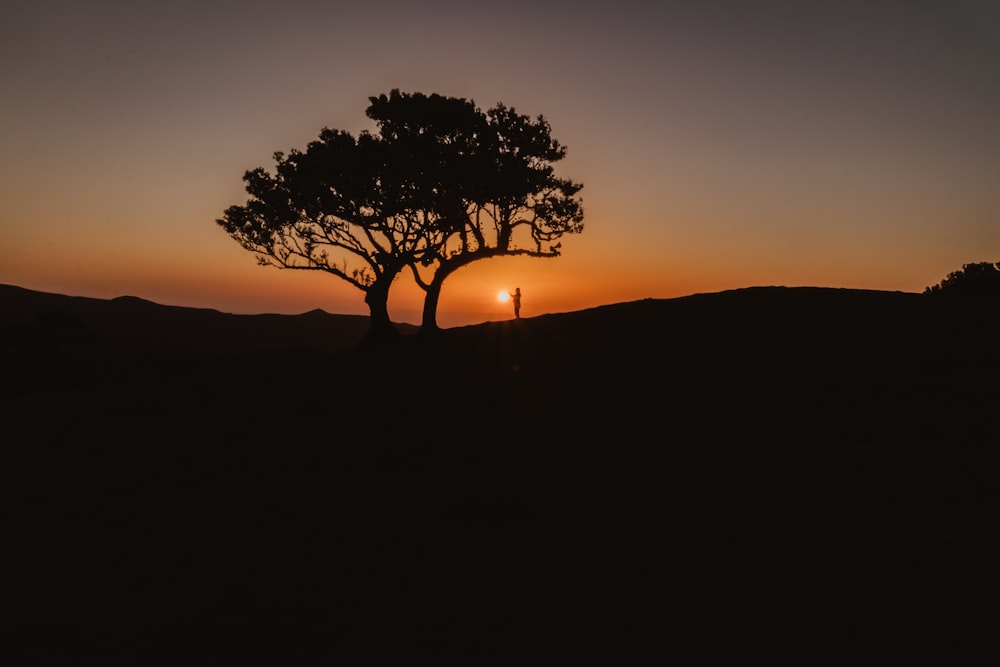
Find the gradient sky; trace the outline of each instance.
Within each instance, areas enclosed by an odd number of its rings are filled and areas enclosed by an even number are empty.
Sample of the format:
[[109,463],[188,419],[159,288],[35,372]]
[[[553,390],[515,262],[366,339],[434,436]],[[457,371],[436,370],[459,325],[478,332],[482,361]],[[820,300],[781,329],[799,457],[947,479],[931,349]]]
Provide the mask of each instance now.
[[[485,109],[500,101],[529,116],[544,115],[568,154],[556,174],[584,183],[585,231],[563,240],[563,256],[556,259],[496,259],[478,263],[450,277],[442,294],[438,323],[447,327],[511,317],[511,305],[496,302],[497,290],[522,287],[524,317],[651,297],[664,298],[757,285],[801,285],[919,291],[969,262],[1000,261],[1000,4],[994,1],[684,2],[463,2],[145,1],[0,0],[0,184],[0,282],[50,292],[106,298],[132,294],[165,304],[212,308],[235,313],[299,313],[319,307],[329,312],[367,314],[362,293],[327,274],[262,267],[215,223],[227,206],[247,200],[241,177],[246,169],[273,166],[272,153],[306,146],[324,126],[358,132],[372,127],[364,113],[370,97],[396,89],[469,98]],[[396,321],[419,322],[419,292],[407,275],[394,285],[389,312]]]

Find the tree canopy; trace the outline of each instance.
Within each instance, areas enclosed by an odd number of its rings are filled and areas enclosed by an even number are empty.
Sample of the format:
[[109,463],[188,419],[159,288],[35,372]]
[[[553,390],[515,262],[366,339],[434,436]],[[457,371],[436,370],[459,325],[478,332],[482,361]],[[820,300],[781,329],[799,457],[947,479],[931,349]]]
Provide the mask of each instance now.
[[559,256],[561,235],[582,232],[582,204],[575,196],[583,186],[554,176],[552,164],[565,156],[565,148],[550,137],[550,127],[542,115],[533,120],[499,103],[484,113],[469,99],[395,91],[371,99],[366,115],[376,123],[376,131],[363,131],[356,137],[345,131],[326,128],[305,149],[274,153],[274,173],[259,167],[244,173],[248,202],[227,209],[217,223],[246,249],[256,254],[260,265],[328,272],[362,291],[371,315],[370,341],[396,335],[387,307],[390,285],[407,266],[425,293],[421,330],[436,330],[436,311],[442,284],[457,269],[477,260],[506,255]]
[[950,272],[947,277],[937,284],[926,288],[924,294],[939,294],[973,296],[1000,296],[1000,263],[978,262],[963,265],[961,270]]
[[413,141],[434,133],[447,145],[445,160],[453,165],[436,196],[439,228],[443,235],[440,243],[422,254],[421,260],[409,263],[417,283],[425,292],[421,331],[436,330],[436,311],[444,281],[457,270],[476,261],[503,256],[558,257],[561,252],[562,235],[583,232],[583,203],[577,196],[583,185],[555,175],[554,164],[565,157],[567,149],[551,136],[551,127],[543,115],[533,119],[499,103],[484,112],[470,102],[453,100],[459,113],[442,115],[416,112],[430,104],[426,97],[395,92],[372,99],[369,113],[399,141]]

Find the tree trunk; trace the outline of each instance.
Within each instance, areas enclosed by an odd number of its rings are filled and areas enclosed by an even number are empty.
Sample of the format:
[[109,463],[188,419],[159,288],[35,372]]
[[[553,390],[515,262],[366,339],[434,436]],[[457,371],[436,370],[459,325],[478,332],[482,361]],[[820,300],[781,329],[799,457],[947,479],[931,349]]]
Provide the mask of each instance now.
[[436,270],[429,284],[425,289],[425,296],[422,313],[422,320],[419,334],[432,334],[440,330],[436,321],[436,313],[443,284],[448,277],[464,266],[478,260],[491,256],[481,253],[469,255],[459,256],[449,261],[443,261]]
[[370,329],[363,339],[361,344],[375,344],[398,338],[401,334],[392,322],[389,316],[387,303],[388,299],[388,288],[391,284],[391,280],[382,282],[377,282],[371,285],[366,293],[365,302],[369,305],[370,315]]
[[443,276],[439,279],[436,274],[425,292],[425,297],[423,305],[421,326],[419,332],[420,335],[433,334],[440,330],[436,321],[436,312],[439,301],[441,289],[443,284]]

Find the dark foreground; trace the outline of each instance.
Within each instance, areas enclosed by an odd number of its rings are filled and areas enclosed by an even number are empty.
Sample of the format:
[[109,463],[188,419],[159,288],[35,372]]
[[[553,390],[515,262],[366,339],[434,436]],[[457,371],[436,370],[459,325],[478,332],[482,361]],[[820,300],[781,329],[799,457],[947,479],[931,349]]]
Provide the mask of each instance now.
[[449,330],[433,341],[408,336],[385,347],[325,351],[301,345],[240,348],[238,352],[88,357],[87,345],[6,345],[10,375],[4,386],[4,649],[13,665],[543,665],[968,664],[972,655],[994,656],[997,603],[997,418],[1000,394],[996,303],[934,301],[920,295],[839,290],[768,288],[654,301]]

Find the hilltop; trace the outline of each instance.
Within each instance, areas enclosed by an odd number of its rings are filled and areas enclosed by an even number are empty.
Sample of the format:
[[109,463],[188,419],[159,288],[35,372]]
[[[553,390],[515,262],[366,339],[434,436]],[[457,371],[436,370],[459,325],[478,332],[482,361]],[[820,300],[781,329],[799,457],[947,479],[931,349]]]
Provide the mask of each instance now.
[[[995,407],[1000,404],[997,310],[991,301],[932,299],[908,293],[812,288],[759,287],[671,299],[649,299],[572,312],[448,329],[428,341],[410,334],[388,346],[357,347],[364,322],[320,312],[293,316],[229,316],[126,299],[104,302],[0,290],[6,359],[19,361],[20,381],[5,386],[4,415],[14,443],[6,447],[5,517],[18,580],[9,593],[4,643],[25,664],[58,665],[85,660],[109,664],[552,664],[891,664],[918,659],[957,661],[989,647],[995,598]],[[46,322],[52,312],[67,313],[82,337],[33,340],[11,334]]]
[[[318,309],[297,315],[265,314],[251,315],[231,314],[212,309],[163,305],[133,296],[100,299],[39,292],[9,285],[0,285],[0,345],[7,347],[32,347],[40,351],[73,349],[77,356],[105,361],[177,358],[189,356],[232,355],[255,351],[300,348],[326,353],[355,347],[368,329],[368,317],[330,314]],[[397,325],[404,334],[413,333],[416,327],[403,323]]]

